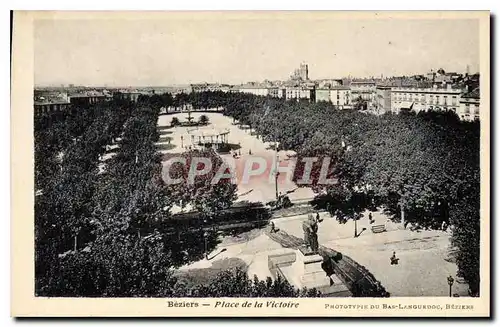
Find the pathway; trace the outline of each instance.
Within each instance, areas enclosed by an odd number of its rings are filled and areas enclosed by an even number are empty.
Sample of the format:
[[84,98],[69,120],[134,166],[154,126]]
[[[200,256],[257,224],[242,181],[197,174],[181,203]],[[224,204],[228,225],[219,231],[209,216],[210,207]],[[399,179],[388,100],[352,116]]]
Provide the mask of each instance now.
[[[345,224],[340,224],[326,213],[319,213],[323,220],[320,224],[318,232],[318,239],[320,244],[349,256],[354,260],[368,269],[382,284],[392,296],[448,296],[449,290],[446,279],[450,274],[458,281],[456,264],[445,260],[449,254],[450,235],[442,231],[423,231],[419,232],[399,229],[397,224],[386,221],[388,232],[374,234],[369,230],[370,225],[367,218],[361,219],[358,223],[358,231],[364,227],[368,228],[358,237],[354,239],[354,225],[351,220]],[[274,219],[275,226],[291,235],[298,237],[303,237],[301,222],[307,218],[307,214],[294,217]],[[456,282],[453,287],[453,292],[461,296],[467,296],[467,285]],[[386,216],[376,211],[373,215],[377,225],[385,220]],[[394,250],[399,259],[399,265],[390,265],[390,258]]]
[[[170,127],[170,123],[173,117],[186,122],[187,112],[159,116],[158,125],[160,133],[160,140],[157,144],[160,153],[181,153],[187,150],[191,145],[191,134],[205,131],[229,129],[228,142],[240,146],[237,152],[242,154],[235,160],[230,153],[220,155],[224,160],[235,167],[237,178],[239,201],[258,202],[266,203],[276,199],[276,187],[273,173],[275,153],[270,147],[270,142],[264,142],[251,133],[249,129],[245,130],[233,124],[232,119],[220,113],[210,112],[195,112],[191,114],[195,122],[202,115],[206,115],[211,123],[207,126],[197,127],[186,127],[182,126]],[[279,192],[285,193],[290,192],[289,196],[292,201],[306,199],[314,197],[313,191],[309,188],[297,188],[296,184],[288,180],[286,173],[281,173],[278,179]],[[257,158],[263,158],[267,163],[265,172],[258,176],[251,176],[247,183],[243,182],[243,171],[250,166],[251,161]],[[288,157],[290,151],[280,151],[278,154],[280,166],[287,167],[292,164]]]

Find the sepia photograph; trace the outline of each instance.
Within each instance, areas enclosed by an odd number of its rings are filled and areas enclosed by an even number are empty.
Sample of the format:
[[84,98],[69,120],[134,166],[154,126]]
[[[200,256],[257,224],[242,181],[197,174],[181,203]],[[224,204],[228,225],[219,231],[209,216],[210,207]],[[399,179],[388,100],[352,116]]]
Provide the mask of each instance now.
[[[25,166],[13,166],[13,238],[23,254],[12,261],[12,282],[25,285],[13,290],[14,314],[29,315],[152,315],[146,301],[155,301],[155,316],[255,315],[354,316],[489,316],[489,136],[489,12],[95,12],[13,12],[13,89],[24,100],[18,108],[13,94],[12,121],[12,142]],[[134,306],[131,298],[142,301],[134,310],[108,301]],[[28,309],[21,299],[28,297],[34,302]]]

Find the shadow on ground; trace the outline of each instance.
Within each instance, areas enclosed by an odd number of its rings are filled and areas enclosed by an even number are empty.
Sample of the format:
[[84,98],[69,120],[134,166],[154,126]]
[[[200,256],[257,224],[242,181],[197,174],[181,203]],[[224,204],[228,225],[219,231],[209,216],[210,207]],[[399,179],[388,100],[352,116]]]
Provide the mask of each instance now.
[[168,142],[173,140],[173,137],[162,135],[161,135],[158,140],[158,142],[164,143],[162,142]]
[[174,148],[177,146],[173,144],[157,144],[156,146],[157,150],[162,151],[175,149]]
[[159,130],[158,133],[160,136],[165,135],[173,134],[173,131],[165,130]]
[[231,151],[235,151],[241,149],[241,145],[240,144],[228,143],[227,143],[223,145],[218,149],[219,154],[220,153],[228,153]]

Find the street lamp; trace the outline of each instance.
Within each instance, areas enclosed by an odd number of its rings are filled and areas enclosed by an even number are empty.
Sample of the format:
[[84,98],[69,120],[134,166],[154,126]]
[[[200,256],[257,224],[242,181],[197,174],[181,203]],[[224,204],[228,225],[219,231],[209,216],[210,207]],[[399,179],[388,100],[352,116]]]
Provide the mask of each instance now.
[[275,157],[276,155],[275,162],[275,185],[276,199],[277,203],[279,201],[278,182],[278,178],[279,174],[278,170],[279,162],[279,156],[277,147],[277,143],[275,141]]
[[204,237],[204,245],[205,255],[205,259],[208,260],[208,248],[207,241],[208,233],[205,231],[203,235]]
[[449,286],[449,296],[452,297],[452,286],[454,282],[454,278],[450,275],[451,276],[447,277],[447,281]]

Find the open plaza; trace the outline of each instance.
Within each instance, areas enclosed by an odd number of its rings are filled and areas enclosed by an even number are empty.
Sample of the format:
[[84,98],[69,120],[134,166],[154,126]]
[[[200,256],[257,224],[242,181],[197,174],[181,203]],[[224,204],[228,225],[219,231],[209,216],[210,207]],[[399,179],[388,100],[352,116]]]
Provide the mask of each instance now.
[[[320,212],[321,221],[318,228],[318,240],[320,244],[348,256],[371,272],[392,296],[449,296],[448,276],[453,276],[456,281],[453,286],[452,292],[454,296],[467,296],[467,285],[456,276],[457,266],[448,260],[450,256],[450,232],[441,231],[401,229],[399,224],[390,221],[383,212],[372,212],[372,223],[368,218],[369,212],[365,212],[355,226],[352,220],[342,224],[325,212]],[[274,158],[276,154],[269,142],[264,142],[249,130],[236,124],[231,118],[215,112],[194,112],[190,114],[196,122],[203,114],[209,118],[209,124],[205,126],[181,126],[171,127],[172,118],[176,117],[182,122],[187,120],[187,112],[159,116],[158,125],[160,132],[159,150],[163,153],[179,153],[196,148],[197,140],[204,135],[208,137],[223,133],[226,142],[235,146],[234,151],[220,155],[225,160],[234,164],[234,160],[242,162],[252,156]],[[262,279],[271,276],[268,264],[268,256],[283,255],[291,251],[266,235],[263,229],[256,229],[242,236],[225,237],[217,247],[208,255],[208,259],[203,259],[181,267],[180,271],[198,270],[210,268],[224,260],[235,258],[242,260],[248,267],[247,273],[251,276],[256,275]],[[272,178],[250,178],[247,184],[238,182],[238,202],[244,201],[265,203],[276,198],[276,186]],[[279,192],[287,193],[293,203],[312,199],[315,194],[309,187],[300,187],[280,175],[278,183]],[[307,219],[307,213],[272,220],[276,228],[296,237],[303,238],[302,222]],[[372,233],[371,225],[385,225],[386,232],[381,233]],[[280,151],[278,155],[280,163],[289,160],[290,152]],[[399,265],[390,265],[390,257],[394,252],[399,259]],[[355,229],[359,236],[354,238]]]
[[[226,141],[236,149],[231,153],[223,153],[219,155],[231,165],[241,166],[253,158],[264,158],[270,163],[277,156],[272,148],[272,143],[264,142],[255,136],[250,129],[243,128],[235,124],[232,119],[219,113],[209,112],[194,112],[190,114],[197,122],[202,115],[206,115],[210,123],[206,126],[182,126],[170,127],[172,119],[176,117],[182,122],[187,120],[188,112],[178,113],[159,116],[158,125],[160,132],[160,139],[158,146],[160,153],[180,153],[197,147],[198,138],[203,136],[224,135]],[[238,185],[238,201],[257,202],[265,203],[276,199],[276,189],[274,178],[269,178],[272,173],[273,166],[269,164],[266,168],[267,172],[258,176],[249,178],[248,182],[242,183],[240,178]],[[286,193],[292,201],[313,199],[314,195],[313,191],[307,187],[298,188],[285,174],[279,174],[278,181],[279,192]],[[279,151],[278,158],[281,166],[286,166],[290,155],[290,151]],[[233,153],[237,153],[237,158],[233,157]],[[244,169],[236,169],[240,171]]]

